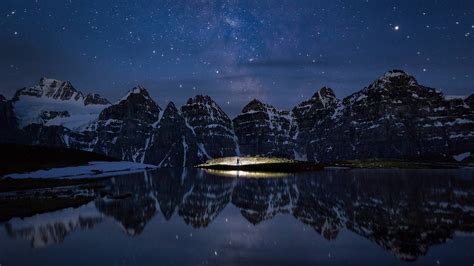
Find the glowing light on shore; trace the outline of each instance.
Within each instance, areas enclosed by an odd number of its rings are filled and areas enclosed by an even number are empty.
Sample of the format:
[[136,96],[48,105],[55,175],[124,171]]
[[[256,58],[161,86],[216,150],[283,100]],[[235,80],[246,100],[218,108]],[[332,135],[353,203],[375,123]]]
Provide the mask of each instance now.
[[282,163],[286,163],[295,162],[292,160],[282,158],[260,157],[226,157],[224,158],[220,158],[208,160],[204,165],[208,166],[213,165],[226,165],[235,166],[242,165],[240,166],[259,164]]

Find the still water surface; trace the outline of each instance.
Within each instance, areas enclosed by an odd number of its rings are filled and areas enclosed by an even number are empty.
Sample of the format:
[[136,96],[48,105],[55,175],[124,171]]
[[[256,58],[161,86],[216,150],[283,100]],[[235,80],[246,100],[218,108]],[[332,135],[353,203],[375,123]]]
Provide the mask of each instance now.
[[117,198],[97,194],[94,200],[79,207],[38,214],[27,218],[14,218],[0,225],[0,262],[1,266],[18,265],[403,265],[474,265],[474,170],[329,170],[263,179],[230,178],[194,169],[162,169],[146,172],[123,175],[100,181],[101,185],[115,195],[126,195]]

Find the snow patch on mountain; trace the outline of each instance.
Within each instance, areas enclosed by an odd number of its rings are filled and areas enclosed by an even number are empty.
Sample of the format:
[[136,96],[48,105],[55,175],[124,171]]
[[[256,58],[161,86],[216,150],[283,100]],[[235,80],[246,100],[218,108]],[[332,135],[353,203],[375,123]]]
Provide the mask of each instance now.
[[[53,125],[61,125],[72,130],[77,130],[89,124],[98,118],[99,114],[107,105],[89,105],[85,106],[81,101],[61,101],[51,98],[47,98],[43,97],[39,98],[35,97],[21,97],[19,101],[14,102],[13,107],[16,115],[18,119],[19,127],[23,128],[28,125],[34,123],[39,124],[43,124],[48,126]],[[45,112],[52,112],[50,111],[59,112],[66,112],[70,115],[67,117],[56,117],[46,121],[41,115]]]
[[447,95],[443,97],[446,98],[444,99],[449,101],[452,100],[464,100],[469,96],[451,95]]
[[151,169],[156,168],[156,166],[147,164],[136,163],[127,161],[111,162],[103,162],[99,161],[97,162],[90,162],[86,165],[47,169],[48,170],[42,170],[26,173],[18,173],[8,174],[7,176],[15,179],[36,178],[67,178],[71,179],[90,178],[96,178],[116,175],[125,174],[132,172],[143,171],[147,169]]
[[458,154],[453,156],[453,158],[457,161],[462,161],[467,158],[471,156],[471,152],[466,152],[464,153]]

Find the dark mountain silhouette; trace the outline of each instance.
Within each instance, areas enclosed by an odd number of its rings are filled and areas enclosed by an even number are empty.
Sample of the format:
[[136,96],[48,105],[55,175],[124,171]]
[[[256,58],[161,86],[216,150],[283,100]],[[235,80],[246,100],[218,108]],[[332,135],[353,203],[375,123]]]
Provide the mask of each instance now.
[[470,155],[474,150],[474,95],[463,98],[446,97],[439,91],[419,84],[415,78],[400,70],[393,70],[386,73],[367,87],[343,99],[338,99],[330,88],[323,87],[309,99],[302,102],[289,111],[278,110],[272,106],[255,99],[246,105],[238,116],[231,120],[210,96],[197,95],[179,109],[171,102],[164,111],[152,100],[144,87],[138,86],[113,105],[97,94],[85,96],[68,82],[42,78],[36,86],[19,90],[11,101],[0,97],[0,141],[70,148],[91,151],[124,160],[154,164],[164,167],[176,167],[196,165],[208,159],[225,156],[247,155],[275,156],[303,160],[325,162],[352,159],[397,159],[428,158],[434,160],[452,160],[454,155],[465,154]]

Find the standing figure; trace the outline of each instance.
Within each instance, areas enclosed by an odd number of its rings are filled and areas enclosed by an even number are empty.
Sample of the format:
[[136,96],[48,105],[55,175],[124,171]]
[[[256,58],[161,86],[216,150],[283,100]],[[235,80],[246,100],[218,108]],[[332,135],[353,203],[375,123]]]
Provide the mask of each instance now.
[[240,165],[240,160],[241,159],[237,158],[237,165]]

